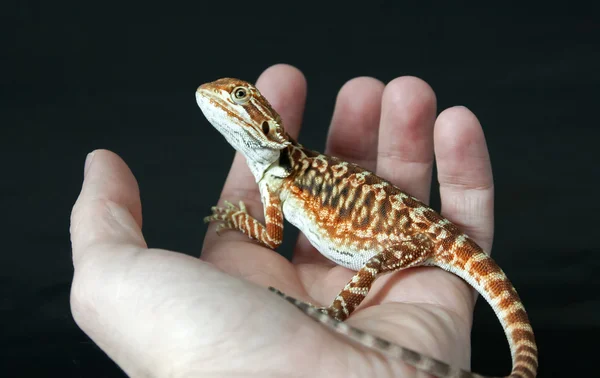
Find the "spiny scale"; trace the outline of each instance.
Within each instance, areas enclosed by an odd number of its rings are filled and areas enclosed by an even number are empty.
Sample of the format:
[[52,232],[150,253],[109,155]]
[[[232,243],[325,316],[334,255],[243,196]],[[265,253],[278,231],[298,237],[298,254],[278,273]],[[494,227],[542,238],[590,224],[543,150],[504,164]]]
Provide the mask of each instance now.
[[215,207],[206,221],[218,221],[220,229],[236,229],[270,248],[279,247],[283,236],[283,217],[300,229],[321,253],[333,261],[357,272],[328,307],[318,309],[278,292],[314,319],[335,331],[346,335],[355,341],[393,357],[399,358],[421,370],[439,377],[479,377],[376,337],[342,323],[365,298],[375,279],[385,273],[418,266],[437,266],[462,278],[478,291],[490,305],[501,322],[510,345],[513,367],[510,377],[535,377],[537,370],[537,349],[532,328],[518,294],[502,270],[475,242],[444,217],[387,181],[356,165],[306,149],[285,133],[279,116],[255,87],[244,81],[226,78],[202,85],[196,95],[199,106],[209,120],[246,159],[260,189],[265,214],[265,226],[248,214],[242,202],[239,207],[229,204],[224,208]]

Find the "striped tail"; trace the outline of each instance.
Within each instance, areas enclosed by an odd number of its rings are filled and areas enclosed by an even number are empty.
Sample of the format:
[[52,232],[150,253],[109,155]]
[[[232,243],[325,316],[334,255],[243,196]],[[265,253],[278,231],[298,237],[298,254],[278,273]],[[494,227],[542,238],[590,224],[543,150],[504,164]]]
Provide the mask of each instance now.
[[533,378],[537,375],[538,361],[538,353],[533,331],[524,307],[517,292],[501,268],[476,244],[469,237],[461,237],[457,242],[452,250],[445,253],[440,249],[440,254],[434,258],[434,265],[450,272],[462,278],[476,290],[489,303],[500,322],[503,328],[509,344],[512,358],[512,370],[510,378]]
[[[512,359],[512,370],[509,378],[535,378],[537,374],[538,356],[534,335],[526,312],[516,291],[500,267],[481,248],[465,235],[459,235],[450,246],[440,245],[430,260],[425,264],[437,266],[462,278],[480,293],[491,306],[502,325],[509,343]],[[269,289],[289,301],[313,319],[336,333],[344,335],[358,344],[366,346],[392,358],[397,358],[423,372],[442,378],[484,378],[484,376],[470,372],[451,366],[446,363],[393,343],[384,339],[367,333],[338,320],[322,312],[318,308],[289,296],[274,288]]]
[[357,344],[368,347],[393,359],[398,359],[422,372],[427,373],[439,378],[488,378],[478,374],[472,373],[450,365],[444,362],[421,354],[409,348],[402,347],[387,340],[370,334],[357,328],[351,326],[346,323],[336,319],[320,310],[312,305],[287,295],[275,288],[270,287],[269,290],[284,298],[310,317],[313,320],[320,323],[333,332],[343,335]]

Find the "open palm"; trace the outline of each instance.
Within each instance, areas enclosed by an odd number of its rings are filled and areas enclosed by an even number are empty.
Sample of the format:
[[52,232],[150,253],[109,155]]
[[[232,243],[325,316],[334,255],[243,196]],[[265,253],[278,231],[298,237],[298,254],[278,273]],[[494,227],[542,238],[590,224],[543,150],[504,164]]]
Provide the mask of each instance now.
[[[273,251],[256,244],[237,231],[224,231],[219,237],[210,225],[200,260],[173,252],[147,248],[141,232],[141,206],[136,181],[122,159],[107,151],[97,151],[88,159],[83,189],[73,210],[71,227],[75,273],[71,299],[73,315],[80,327],[131,376],[394,376],[412,376],[415,371],[397,361],[392,361],[329,332],[264,287],[271,286],[316,305],[328,305],[354,273],[325,260],[302,235],[296,246],[291,263]],[[358,163],[427,203],[435,151],[444,215],[455,222],[485,249],[490,250],[493,231],[493,192],[491,168],[483,134],[475,116],[463,107],[450,108],[436,117],[436,98],[429,86],[419,79],[404,76],[385,85],[372,78],[357,78],[347,83],[339,93],[325,153]],[[464,368],[469,368],[469,337],[474,300],[473,292],[462,280],[438,268],[416,268],[378,278],[366,300],[347,321],[358,328]],[[276,65],[263,72],[256,85],[282,117],[287,132],[298,137],[307,89],[302,73],[287,65]],[[244,200],[252,216],[262,220],[262,207],[254,179],[241,156],[237,154],[219,202]]]

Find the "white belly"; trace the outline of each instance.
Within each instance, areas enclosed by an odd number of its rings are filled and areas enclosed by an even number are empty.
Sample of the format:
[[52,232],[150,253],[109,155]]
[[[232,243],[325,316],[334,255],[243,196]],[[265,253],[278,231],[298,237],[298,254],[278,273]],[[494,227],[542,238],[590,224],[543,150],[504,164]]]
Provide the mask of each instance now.
[[376,251],[371,251],[357,248],[351,245],[343,246],[339,246],[330,239],[323,230],[319,228],[317,223],[304,211],[304,207],[300,200],[295,198],[289,198],[283,202],[283,209],[284,217],[293,225],[302,231],[312,245],[324,256],[337,264],[356,271],[363,267],[368,260],[378,252]]

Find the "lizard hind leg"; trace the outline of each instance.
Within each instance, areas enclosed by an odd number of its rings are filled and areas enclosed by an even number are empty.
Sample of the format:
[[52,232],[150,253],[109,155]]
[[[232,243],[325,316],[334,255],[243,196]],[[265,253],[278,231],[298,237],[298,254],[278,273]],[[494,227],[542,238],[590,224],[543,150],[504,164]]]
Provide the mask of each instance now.
[[329,307],[319,307],[307,302],[301,301],[284,293],[273,287],[269,287],[269,290],[279,295],[306,313],[313,316],[317,313],[325,314],[337,321],[344,321],[351,313],[362,301],[368,293],[374,280],[382,273],[389,271],[387,268],[394,266],[399,261],[391,251],[385,251],[374,256],[358,271],[337,296]]
[[321,311],[340,321],[347,319],[366,297],[375,279],[382,274],[420,265],[422,265],[430,256],[433,250],[432,245],[429,238],[423,234],[418,234],[412,238],[402,242],[374,256],[357,272],[336,297],[331,305],[325,308],[320,308]]
[[433,250],[433,244],[428,236],[424,234],[416,234],[412,238],[403,241],[371,257],[356,273],[335,298],[332,304],[327,307],[318,307],[291,297],[272,287],[268,289],[284,298],[309,315],[317,312],[325,314],[338,321],[345,321],[366,297],[375,279],[382,274],[422,265],[431,257]]

